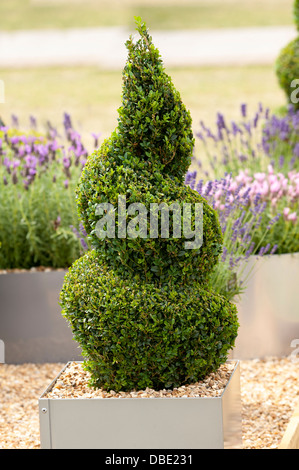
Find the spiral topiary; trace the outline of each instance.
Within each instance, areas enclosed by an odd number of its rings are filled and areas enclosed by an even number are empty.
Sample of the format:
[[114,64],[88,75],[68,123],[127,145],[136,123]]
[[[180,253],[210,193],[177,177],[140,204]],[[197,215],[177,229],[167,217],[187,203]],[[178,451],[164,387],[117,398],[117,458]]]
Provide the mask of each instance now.
[[[217,214],[200,195],[184,185],[184,176],[189,167],[194,144],[190,114],[186,109],[169,76],[165,73],[159,53],[154,46],[144,23],[139,19],[136,26],[141,38],[134,43],[132,37],[126,43],[129,54],[123,73],[123,102],[119,112],[118,128],[88,159],[77,188],[78,210],[85,228],[90,235],[94,248],[74,263],[66,275],[60,298],[63,315],[70,323],[74,336],[81,346],[85,358],[84,367],[91,373],[90,385],[108,390],[124,391],[149,387],[157,389],[173,387],[198,381],[225,362],[237,336],[238,324],[236,307],[225,299],[207,290],[207,282],[210,272],[218,261],[222,245],[222,236]],[[100,203],[118,206],[120,194],[123,198],[128,224],[134,222],[133,213],[127,214],[131,204],[141,204],[146,211],[151,209],[151,204],[177,205],[180,225],[185,204],[202,205],[202,244],[189,249],[185,243],[191,240],[189,231],[178,237],[164,236],[159,232],[155,238],[141,236],[141,225],[145,222],[140,219],[136,237],[126,237],[120,216],[116,216],[113,236],[99,237],[97,226],[100,220],[98,210]],[[196,213],[192,211],[190,228],[193,234],[198,230]],[[169,225],[169,234],[176,229],[174,219]],[[143,229],[150,230],[150,222],[146,220]],[[158,210],[157,221],[162,222],[162,213]]]
[[[281,50],[276,62],[276,73],[280,86],[284,90],[288,103],[292,104],[295,110],[299,110],[299,37],[297,37]],[[299,31],[299,0],[295,0],[294,7],[294,16],[297,30]]]

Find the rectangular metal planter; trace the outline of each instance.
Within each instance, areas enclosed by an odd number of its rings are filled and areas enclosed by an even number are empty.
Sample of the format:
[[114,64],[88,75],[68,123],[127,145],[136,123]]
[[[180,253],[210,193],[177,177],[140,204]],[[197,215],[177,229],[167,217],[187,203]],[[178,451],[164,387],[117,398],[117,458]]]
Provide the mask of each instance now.
[[281,442],[279,446],[279,449],[299,449],[299,401],[292,416],[289,422],[286,430]]
[[[299,271],[299,253],[288,254],[265,256],[257,260],[256,266],[250,277],[245,291],[241,296],[240,301],[236,302],[240,326],[234,349],[230,357],[243,360],[273,356],[277,357],[288,356],[292,354],[299,341],[299,291],[298,287]],[[248,271],[255,261],[254,256],[247,266]]]
[[229,381],[220,397],[152,398],[73,398],[62,399],[44,398],[64,369],[60,373],[39,399],[40,432],[41,448],[84,449],[207,449],[242,448],[241,408],[240,385],[240,368],[238,360]]
[[5,362],[9,364],[57,362],[65,362],[69,360],[82,360],[81,348],[73,339],[72,332],[67,322],[62,316],[59,304],[59,297],[66,270],[52,270],[50,271],[29,271],[0,274],[0,296],[1,300],[0,315],[0,338],[5,349]]

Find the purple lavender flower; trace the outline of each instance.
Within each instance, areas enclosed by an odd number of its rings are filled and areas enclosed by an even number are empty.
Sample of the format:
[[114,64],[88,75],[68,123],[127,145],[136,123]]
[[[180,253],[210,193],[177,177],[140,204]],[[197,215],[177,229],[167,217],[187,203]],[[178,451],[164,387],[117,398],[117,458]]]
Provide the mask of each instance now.
[[53,127],[50,121],[47,121],[47,126],[48,130],[49,138],[54,140],[55,138],[59,136],[57,129]]
[[291,157],[293,158],[289,161],[289,168],[291,171],[294,167],[295,161],[295,157]]
[[25,179],[24,181],[23,179],[23,183],[25,190],[28,190],[29,189],[30,181],[29,179]]
[[239,155],[239,160],[242,162],[244,162],[248,160],[248,157],[246,155],[242,154]]
[[13,171],[12,174],[12,180],[13,184],[17,184],[18,183],[18,179],[17,176],[16,171]]
[[278,244],[275,244],[271,250],[270,253],[270,255],[274,254],[277,250],[278,248]]
[[83,247],[84,251],[87,251],[88,250],[88,246],[85,240],[83,239],[85,238],[80,238],[81,246]]
[[217,113],[217,124],[219,131],[222,129],[226,129],[226,126],[225,122],[224,117],[221,113]]
[[72,225],[70,225],[70,227],[73,232],[76,236],[78,238],[80,238],[80,234],[76,227],[75,227]]
[[246,130],[251,137],[252,134],[251,129],[251,125],[250,122],[248,123],[243,123],[243,125]]
[[70,116],[69,114],[65,112],[64,115],[64,119],[63,124],[66,131],[68,131],[68,130],[73,128]]
[[267,230],[270,230],[273,225],[280,219],[281,215],[282,214],[278,214],[270,220],[267,226]]
[[5,157],[3,161],[3,165],[6,167],[7,171],[10,175],[11,172],[11,169],[10,169],[12,165],[12,163],[8,157]]
[[11,115],[12,125],[17,128],[19,127],[19,121],[17,116],[13,114]]
[[225,262],[228,252],[227,248],[224,246],[223,248],[222,255],[222,259],[221,257],[222,262]]
[[293,152],[294,156],[298,158],[299,158],[299,141],[294,147]]
[[255,245],[255,244],[256,243],[252,242],[245,254],[245,259],[248,259],[249,257],[253,252]]
[[18,136],[12,136],[10,140],[12,142],[10,143],[14,145],[16,144],[20,141],[20,137]]
[[63,165],[65,169],[69,169],[71,165],[71,161],[70,158],[69,158],[65,156],[64,158],[63,156]]
[[56,152],[56,149],[57,151],[60,147],[60,145],[58,143],[54,138],[50,143],[49,147],[49,151],[50,149],[52,152]]
[[80,223],[79,226],[81,232],[84,237],[87,237],[87,233],[82,223]]
[[58,215],[56,219],[55,219],[53,223],[54,228],[55,232],[59,227],[61,224],[61,217]]
[[29,120],[30,118],[30,125],[32,129],[36,129],[37,127],[37,121],[35,117],[31,115],[30,114]]
[[265,252],[265,247],[261,247],[258,253],[258,256],[263,256]]
[[195,133],[196,137],[197,137],[204,142],[205,142],[205,139],[202,133],[201,132],[197,132]]
[[91,135],[93,136],[94,140],[94,148],[98,148],[98,142],[99,138],[101,135],[101,133],[95,134],[97,133],[92,133]]
[[193,190],[196,182],[196,171],[193,172],[188,172],[186,175],[185,180],[185,184],[189,186],[190,186]]
[[35,168],[37,166],[38,162],[38,161],[37,157],[31,154],[30,154],[25,157],[25,160],[27,167]]
[[235,137],[238,133],[242,134],[242,131],[238,125],[237,125],[233,120],[231,124],[232,130],[232,132]]
[[247,115],[247,105],[245,104],[241,104],[241,112],[243,118],[244,116],[244,119]]

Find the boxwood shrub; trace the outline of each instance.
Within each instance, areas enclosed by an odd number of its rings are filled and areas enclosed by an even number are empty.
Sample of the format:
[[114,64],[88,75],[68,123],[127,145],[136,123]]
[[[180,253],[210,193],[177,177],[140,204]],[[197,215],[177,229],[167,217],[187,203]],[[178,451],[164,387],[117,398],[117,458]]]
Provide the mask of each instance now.
[[[137,19],[137,28],[141,38],[134,42],[132,38],[127,42],[128,58],[123,74],[123,101],[119,111],[118,127],[99,149],[88,158],[77,187],[77,199],[79,215],[92,242],[93,249],[74,263],[67,273],[61,294],[62,313],[69,322],[75,337],[82,347],[86,368],[91,374],[91,385],[115,391],[138,389],[147,387],[168,388],[197,381],[224,363],[237,335],[238,323],[236,306],[207,289],[209,274],[219,259],[222,247],[222,236],[217,214],[199,194],[184,184],[185,173],[189,167],[194,143],[191,118],[163,67],[159,52],[154,46],[144,23]],[[142,203],[147,210],[151,203],[177,203],[180,209],[184,203],[201,203],[203,208],[203,246],[192,249],[185,248],[188,235],[172,238],[173,221],[169,226],[170,236],[163,239],[160,230],[156,238],[138,236],[133,238],[119,236],[118,227],[120,220],[116,218],[115,237],[98,238],[97,223],[100,219],[97,210],[98,203],[107,203],[116,206],[120,195],[125,197],[126,211],[130,203]],[[197,229],[195,216],[192,212],[192,229]],[[159,211],[159,223],[162,216]]]
[[139,279],[129,279],[118,275],[106,264],[99,263],[96,250],[92,250],[76,261],[66,277],[62,293],[65,308],[64,312],[74,332],[74,338],[82,345],[83,355],[88,358],[87,369],[91,374],[91,385],[117,391],[150,387],[155,389],[170,388],[197,381],[219,367],[226,359],[237,332],[237,326],[235,309],[225,298],[202,289],[200,283],[195,282],[181,286],[171,284],[160,287],[155,283],[144,282]]
[[[292,104],[295,110],[299,110],[299,101],[298,103],[299,94],[296,90],[299,84],[293,81],[299,78],[299,36],[292,41],[281,51],[276,63],[276,71],[281,88],[283,89],[287,98],[288,103]],[[294,100],[292,97],[295,93]]]
[[[98,250],[98,255],[102,262],[106,262],[120,274],[124,276],[131,274],[138,275],[143,279],[148,281],[156,279],[160,282],[169,282],[170,277],[178,282],[189,279],[196,279],[204,282],[217,261],[222,245],[222,236],[217,214],[199,194],[180,182],[177,178],[161,171],[150,172],[144,169],[133,169],[130,165],[133,155],[128,156],[125,163],[121,164],[122,150],[114,151],[108,145],[103,154],[101,149],[93,154],[91,158],[87,160],[78,188],[78,202],[82,218],[86,231],[91,234],[92,244]],[[134,203],[142,203],[149,213],[151,203],[166,204],[169,208],[174,201],[180,206],[180,212],[183,216],[183,204],[188,203],[192,204],[199,203],[203,204],[203,225],[205,229],[203,235],[203,244],[201,248],[185,250],[184,245],[187,240],[183,232],[181,238],[162,238],[160,230],[158,238],[143,238],[139,237],[133,240],[119,237],[99,239],[96,232],[96,226],[99,218],[96,214],[97,205],[101,202],[110,202],[117,209],[119,195],[125,195],[127,205]],[[169,234],[172,235],[174,230],[172,213],[170,211],[169,224]],[[150,220],[148,216],[146,231],[150,235]],[[161,212],[158,213],[158,225],[160,229]],[[118,219],[116,218],[116,235],[118,232]],[[128,216],[127,223],[133,217]]]
[[[276,72],[280,86],[284,91],[286,95],[288,103],[292,104],[295,110],[299,110],[299,92],[295,91],[298,89],[298,83],[293,81],[299,79],[299,37],[297,37],[282,49],[276,61]],[[294,5],[294,17],[297,30],[299,31],[299,0],[295,0]]]

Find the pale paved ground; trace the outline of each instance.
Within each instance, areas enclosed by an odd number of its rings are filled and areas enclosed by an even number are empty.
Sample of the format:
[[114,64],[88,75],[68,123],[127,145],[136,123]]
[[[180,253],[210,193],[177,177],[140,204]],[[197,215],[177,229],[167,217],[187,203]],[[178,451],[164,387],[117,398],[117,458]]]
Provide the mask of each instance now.
[[[119,27],[108,28],[75,29],[71,30],[0,32],[0,67],[60,65],[98,65],[105,68],[114,69],[123,68],[127,55],[125,43],[132,31]],[[281,49],[292,39],[296,37],[295,27],[283,26],[281,27],[245,28],[239,28],[219,30],[163,31],[150,31],[155,46],[159,48],[165,66],[232,65],[265,64],[272,64]]]

